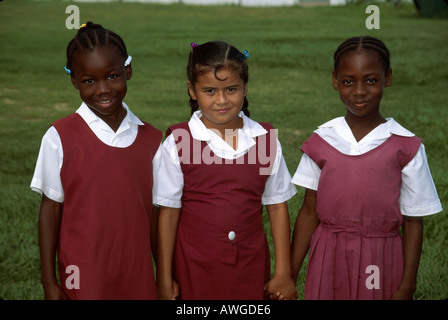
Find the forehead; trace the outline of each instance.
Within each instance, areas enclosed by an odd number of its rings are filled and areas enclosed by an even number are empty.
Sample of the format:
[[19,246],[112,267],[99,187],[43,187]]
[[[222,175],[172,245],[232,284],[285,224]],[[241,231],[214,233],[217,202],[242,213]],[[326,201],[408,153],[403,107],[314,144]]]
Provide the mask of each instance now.
[[240,76],[238,71],[232,68],[228,67],[223,67],[219,68],[209,68],[202,71],[198,74],[196,80],[196,84],[200,86],[221,86],[239,84],[243,82]]
[[337,72],[342,73],[357,71],[363,71],[368,73],[374,71],[378,73],[384,73],[384,66],[380,56],[377,52],[373,50],[362,49],[360,50],[350,51],[344,54],[340,59]]
[[73,58],[73,67],[83,69],[94,69],[109,68],[109,69],[113,67],[118,68],[124,65],[124,60],[120,53],[118,49],[110,45],[105,45],[107,46],[96,47],[92,50],[83,50],[76,52]]

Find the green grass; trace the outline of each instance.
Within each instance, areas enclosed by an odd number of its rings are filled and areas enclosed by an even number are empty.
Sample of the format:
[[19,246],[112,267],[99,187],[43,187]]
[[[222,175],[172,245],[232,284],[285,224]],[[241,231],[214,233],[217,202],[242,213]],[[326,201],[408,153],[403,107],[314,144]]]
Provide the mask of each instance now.
[[[412,5],[380,4],[381,30],[366,30],[365,25],[365,3],[339,7],[242,8],[235,6],[206,6],[162,5],[116,2],[107,4],[75,3],[80,9],[82,23],[91,20],[115,31],[123,37],[133,60],[133,77],[128,84],[127,102],[138,116],[164,131],[169,125],[189,119],[185,68],[191,41],[201,43],[216,39],[224,40],[250,52],[250,67],[249,97],[251,115],[254,120],[270,122],[277,128],[289,171],[294,173],[300,158],[300,146],[318,125],[345,112],[331,84],[332,55],[338,44],[350,36],[367,34],[381,38],[388,46],[392,54],[393,83],[391,88],[386,89],[382,104],[382,112],[423,138],[432,172],[443,206],[448,207],[447,148],[448,64],[448,20],[421,18]],[[43,1],[7,0],[0,3],[0,274],[0,299],[42,299],[37,231],[40,196],[29,189],[42,136],[53,121],[75,111],[81,102],[64,71],[66,45],[76,32],[65,28],[65,7],[73,3],[62,1]],[[416,299],[448,299],[448,262],[447,237],[448,223],[443,213],[425,218],[425,232]],[[299,194],[288,202],[293,224],[304,192],[299,189]],[[305,270],[301,270],[297,286],[302,298]]]

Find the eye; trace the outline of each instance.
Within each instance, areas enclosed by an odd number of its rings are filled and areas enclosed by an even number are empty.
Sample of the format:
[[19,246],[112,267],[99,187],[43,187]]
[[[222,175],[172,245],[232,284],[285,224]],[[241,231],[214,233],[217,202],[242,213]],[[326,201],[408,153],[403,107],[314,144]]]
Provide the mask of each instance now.
[[370,84],[375,84],[378,80],[375,78],[369,78],[368,80],[367,78],[367,83]]
[[227,90],[229,93],[233,93],[237,91],[237,88],[235,87],[231,87],[227,88]]
[[92,79],[87,79],[82,82],[89,84],[93,84],[94,82],[94,80]]
[[347,85],[352,85],[353,84],[353,80],[347,79],[343,80],[342,79],[342,84]]
[[215,90],[212,88],[205,88],[203,91],[204,93],[209,94],[209,95],[214,94]]
[[120,75],[112,74],[108,76],[108,80],[113,80],[119,77],[119,76]]

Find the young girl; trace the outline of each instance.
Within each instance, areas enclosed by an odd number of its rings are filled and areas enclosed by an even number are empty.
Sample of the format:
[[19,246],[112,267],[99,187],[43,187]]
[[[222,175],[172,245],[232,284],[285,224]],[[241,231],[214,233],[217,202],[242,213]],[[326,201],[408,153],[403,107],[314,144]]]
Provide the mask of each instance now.
[[[39,240],[42,270],[42,282],[46,299],[157,299],[151,252],[150,229],[156,216],[152,214],[152,200],[153,168],[157,162],[156,152],[161,144],[162,132],[138,119],[123,101],[127,91],[127,81],[131,78],[132,70],[125,44],[118,34],[90,22],[78,31],[67,47],[67,65],[65,69],[70,75],[72,84],[79,92],[83,102],[76,113],[55,122],[44,135],[31,188],[42,194],[39,222]],[[58,284],[54,269],[57,250],[60,284]]]
[[[295,224],[291,250],[293,279],[296,279],[306,253],[310,249],[305,291],[305,299],[411,299],[414,293],[421,250],[423,229],[423,216],[436,213],[442,210],[428,165],[424,147],[420,139],[390,118],[385,119],[379,110],[384,88],[391,86],[391,72],[388,49],[380,40],[370,37],[355,37],[347,40],[340,45],[334,54],[333,87],[339,91],[340,97],[346,108],[346,115],[330,121],[320,126],[302,146],[303,157],[291,182],[306,188],[304,200]],[[398,232],[402,226],[402,236]]]
[[[286,201],[296,193],[295,187],[290,183],[290,176],[283,158],[280,145],[271,125],[254,121],[249,118],[247,95],[248,73],[247,56],[225,42],[214,41],[200,45],[192,44],[187,68],[188,88],[192,113],[190,121],[170,127],[162,149],[161,167],[155,179],[155,202],[160,205],[158,236],[157,282],[159,298],[166,299],[180,298],[185,299],[264,299],[264,289],[267,295],[276,298],[279,291],[287,299],[295,298],[296,290],[290,275],[290,230],[288,210]],[[262,224],[262,205],[266,205],[272,229],[276,262],[274,277],[270,280],[269,250]]]

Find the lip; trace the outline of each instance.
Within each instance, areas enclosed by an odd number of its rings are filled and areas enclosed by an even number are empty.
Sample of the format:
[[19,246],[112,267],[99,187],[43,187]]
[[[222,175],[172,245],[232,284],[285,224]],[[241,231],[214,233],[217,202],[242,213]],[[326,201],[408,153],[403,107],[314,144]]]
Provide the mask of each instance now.
[[114,99],[111,98],[107,99],[97,100],[96,103],[99,107],[104,108],[108,108],[112,106],[113,104],[113,100]]
[[216,112],[221,113],[222,113],[222,114],[227,112],[231,109],[227,108],[220,108],[222,109],[217,109]]
[[358,108],[362,108],[368,105],[368,102],[354,102],[353,105]]

